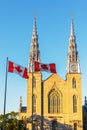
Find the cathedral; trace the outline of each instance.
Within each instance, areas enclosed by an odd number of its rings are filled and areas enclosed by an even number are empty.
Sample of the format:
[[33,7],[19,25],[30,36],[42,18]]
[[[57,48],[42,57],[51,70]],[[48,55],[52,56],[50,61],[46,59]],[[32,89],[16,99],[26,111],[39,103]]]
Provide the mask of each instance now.
[[29,77],[27,80],[27,105],[25,106],[22,105],[22,97],[20,97],[20,99],[19,120],[23,119],[26,123],[26,126],[28,130],[83,130],[82,115],[82,89],[80,64],[79,61],[75,34],[74,29],[74,25],[73,20],[71,20],[70,31],[69,41],[68,50],[67,65],[66,78],[65,80],[63,79],[56,73],[53,74],[43,81],[42,77],[42,73],[41,71],[37,72],[34,71],[34,61],[36,61],[40,62],[40,52],[38,40],[37,27],[36,22],[36,18],[34,18],[33,30],[32,34],[29,57],[29,71],[28,73]]

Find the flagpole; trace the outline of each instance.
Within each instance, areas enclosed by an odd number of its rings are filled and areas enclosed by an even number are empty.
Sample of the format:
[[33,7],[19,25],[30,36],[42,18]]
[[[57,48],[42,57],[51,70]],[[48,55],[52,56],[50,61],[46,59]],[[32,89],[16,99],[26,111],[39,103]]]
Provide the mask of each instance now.
[[1,130],[5,130],[5,118],[6,106],[6,99],[7,87],[7,74],[8,62],[8,58],[7,56],[6,63],[6,70],[5,81],[5,85],[4,98],[4,106],[3,110],[4,108],[3,113],[3,129]]
[[32,130],[33,130],[33,74],[34,66],[33,68],[34,64],[34,60],[33,58],[32,67]]

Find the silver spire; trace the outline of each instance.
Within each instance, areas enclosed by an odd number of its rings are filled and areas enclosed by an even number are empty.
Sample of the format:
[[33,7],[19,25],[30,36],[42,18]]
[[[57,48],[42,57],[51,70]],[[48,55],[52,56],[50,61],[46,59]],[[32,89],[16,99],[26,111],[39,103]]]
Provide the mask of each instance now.
[[34,61],[36,61],[40,62],[40,53],[38,39],[37,31],[36,22],[36,17],[34,17],[34,23],[33,28],[32,39],[30,52],[29,65],[29,72],[34,72]]
[[[74,32],[74,24],[72,19],[71,21],[70,34],[69,40],[68,53],[67,67],[67,73],[80,73],[80,67],[78,57],[78,53],[77,49],[76,38]],[[73,67],[71,69],[71,66],[75,66]]]

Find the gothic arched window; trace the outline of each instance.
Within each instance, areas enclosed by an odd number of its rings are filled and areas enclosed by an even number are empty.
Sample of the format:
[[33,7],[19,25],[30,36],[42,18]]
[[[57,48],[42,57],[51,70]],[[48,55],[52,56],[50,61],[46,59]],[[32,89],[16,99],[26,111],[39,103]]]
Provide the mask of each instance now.
[[76,80],[73,76],[72,81],[72,88],[76,88]]
[[48,98],[48,112],[51,113],[60,113],[60,97],[57,91],[53,90],[49,93]]
[[74,94],[73,99],[73,111],[74,113],[77,112],[77,98]]
[[35,114],[36,110],[36,98],[34,94],[33,96],[33,111]]

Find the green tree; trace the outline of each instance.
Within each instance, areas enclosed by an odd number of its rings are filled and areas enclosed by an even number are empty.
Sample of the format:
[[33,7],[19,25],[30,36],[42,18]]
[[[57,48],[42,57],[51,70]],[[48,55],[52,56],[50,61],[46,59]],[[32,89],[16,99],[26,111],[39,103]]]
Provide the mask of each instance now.
[[12,112],[5,114],[5,116],[1,115],[0,116],[0,130],[2,129],[3,122],[3,118],[5,122],[5,130],[26,130],[26,122],[25,122],[22,120],[18,120],[18,112]]

